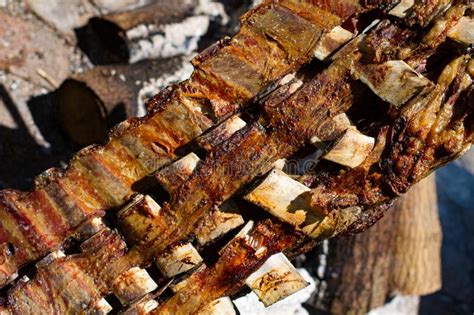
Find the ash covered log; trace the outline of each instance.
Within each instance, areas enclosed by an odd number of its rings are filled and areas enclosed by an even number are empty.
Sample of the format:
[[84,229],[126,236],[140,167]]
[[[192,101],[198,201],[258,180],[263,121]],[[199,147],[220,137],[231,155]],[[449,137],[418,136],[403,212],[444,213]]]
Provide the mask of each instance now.
[[78,31],[79,45],[94,64],[103,64],[136,62],[140,60],[161,57],[170,57],[182,54],[189,54],[197,49],[198,40],[208,31],[210,21],[218,19],[225,22],[227,17],[221,4],[206,0],[201,1],[195,0],[188,1],[182,0],[173,1],[157,0],[129,11],[114,13],[90,19],[88,24]]
[[146,82],[155,80],[166,75],[171,75],[180,70],[187,61],[184,56],[166,59],[144,61],[129,65],[99,66],[90,70],[72,75],[62,83],[55,93],[55,97],[58,119],[62,129],[74,142],[82,146],[105,142],[107,135],[107,130],[127,118],[137,116],[142,116],[146,113],[140,99],[140,92]]

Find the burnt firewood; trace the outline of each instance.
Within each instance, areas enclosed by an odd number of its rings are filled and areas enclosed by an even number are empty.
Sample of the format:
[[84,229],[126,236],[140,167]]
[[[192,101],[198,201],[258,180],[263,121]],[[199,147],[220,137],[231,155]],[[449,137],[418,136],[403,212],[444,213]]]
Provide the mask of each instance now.
[[[209,1],[200,1],[196,0],[188,1],[182,0],[174,1],[158,0],[143,6],[129,11],[113,13],[98,17],[91,18],[87,24],[76,31],[79,40],[78,45],[87,55],[94,64],[111,64],[133,62],[141,60],[162,57],[171,57],[181,54],[189,54],[197,49],[198,40],[207,32],[211,19],[225,19],[225,12],[220,4]],[[212,10],[206,12],[201,9],[202,4],[212,6]]]
[[79,145],[84,146],[95,143],[101,143],[105,141],[108,129],[126,118],[143,115],[145,112],[138,95],[145,82],[164,76],[177,70],[187,61],[184,57],[175,57],[177,58],[144,61],[131,65],[99,66],[90,70],[72,75],[62,83],[55,93],[55,99],[59,124],[66,135]]

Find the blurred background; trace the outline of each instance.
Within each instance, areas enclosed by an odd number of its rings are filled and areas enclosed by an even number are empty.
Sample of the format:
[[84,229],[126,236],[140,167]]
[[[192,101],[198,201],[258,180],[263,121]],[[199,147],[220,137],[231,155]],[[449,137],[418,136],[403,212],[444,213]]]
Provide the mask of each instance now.
[[[52,166],[65,166],[74,152],[87,145],[103,141],[109,128],[128,117],[145,115],[145,102],[166,85],[187,78],[193,69],[189,61],[197,53],[224,36],[234,34],[238,29],[238,17],[259,1],[229,0],[215,1],[205,0],[0,0],[0,188],[31,189],[35,175]],[[386,305],[373,309],[372,314],[474,314],[474,151],[470,150],[462,159],[439,170],[436,175],[437,202],[442,231],[441,266],[442,288],[435,293],[419,297],[393,294],[385,300]],[[315,302],[322,282],[317,270],[325,260],[322,245],[296,262],[312,284],[305,290],[265,311],[252,294],[237,298],[235,303],[243,314],[314,314],[334,312],[334,308],[325,309]],[[369,311],[362,307],[357,313]]]

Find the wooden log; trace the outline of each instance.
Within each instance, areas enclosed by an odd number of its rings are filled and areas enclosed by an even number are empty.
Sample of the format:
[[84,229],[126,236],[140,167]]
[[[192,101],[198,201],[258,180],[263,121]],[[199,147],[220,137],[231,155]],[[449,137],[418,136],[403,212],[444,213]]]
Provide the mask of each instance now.
[[0,36],[3,40],[0,44],[0,70],[5,70],[36,85],[43,87],[49,90],[57,88],[57,84],[66,78],[70,72],[70,61],[69,57],[72,53],[72,48],[65,45],[61,39],[57,37],[54,32],[43,24],[33,20],[25,20],[18,16],[11,16],[0,10]]
[[66,135],[79,145],[84,146],[95,143],[102,143],[106,138],[107,130],[114,125],[126,118],[144,114],[144,110],[138,107],[138,94],[143,85],[142,83],[166,73],[172,73],[183,64],[184,58],[173,58],[162,60],[149,60],[131,65],[109,66],[100,66],[84,72],[73,75],[64,81],[55,93],[55,99],[59,123]]
[[153,2],[155,0],[94,0],[92,1],[101,11],[110,13],[111,12],[120,12],[132,10],[142,6],[147,5]]
[[[223,8],[220,4],[214,4],[210,1],[186,0],[169,1],[165,0],[157,0],[147,5],[136,8],[132,10],[104,15],[104,16],[91,18],[86,26],[82,27],[78,32],[79,46],[94,64],[110,64],[134,62],[141,60],[160,57],[169,57],[181,54],[188,54],[197,49],[198,39],[207,32],[210,21],[210,16],[216,12],[221,15],[225,15]],[[208,13],[198,9],[202,2],[214,8]]]
[[442,232],[439,220],[437,203],[435,175],[433,174],[410,189],[396,204],[393,210],[396,224],[395,240],[393,250],[393,261],[391,269],[391,283],[394,290],[406,295],[426,295],[438,291],[441,287],[441,252]]
[[74,29],[82,26],[87,23],[88,19],[98,14],[98,10],[89,1],[75,0],[64,1],[58,0],[25,0],[26,4],[31,11],[32,11],[49,25],[63,34],[70,42],[74,42]]

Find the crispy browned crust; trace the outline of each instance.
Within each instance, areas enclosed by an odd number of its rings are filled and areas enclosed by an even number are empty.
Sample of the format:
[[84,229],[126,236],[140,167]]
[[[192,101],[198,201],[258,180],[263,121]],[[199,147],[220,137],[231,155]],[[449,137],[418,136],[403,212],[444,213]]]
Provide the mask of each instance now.
[[37,178],[38,186],[30,193],[7,190],[0,192],[0,242],[1,246],[0,287],[9,282],[20,267],[43,256],[58,247],[77,232],[79,226],[91,218],[103,215],[105,211],[123,205],[134,192],[134,183],[176,159],[175,150],[199,136],[216,122],[247,104],[269,84],[287,73],[296,69],[311,58],[311,52],[322,34],[348,17],[365,9],[355,1],[345,0],[345,5],[317,9],[334,19],[326,25],[315,24],[299,14],[320,5],[312,2],[298,4],[292,1],[269,2],[257,7],[242,18],[241,30],[232,39],[218,43],[194,59],[195,70],[190,79],[162,92],[148,103],[149,114],[144,118],[128,120],[116,127],[105,145],[86,148],[73,158],[66,170],[49,170]]

